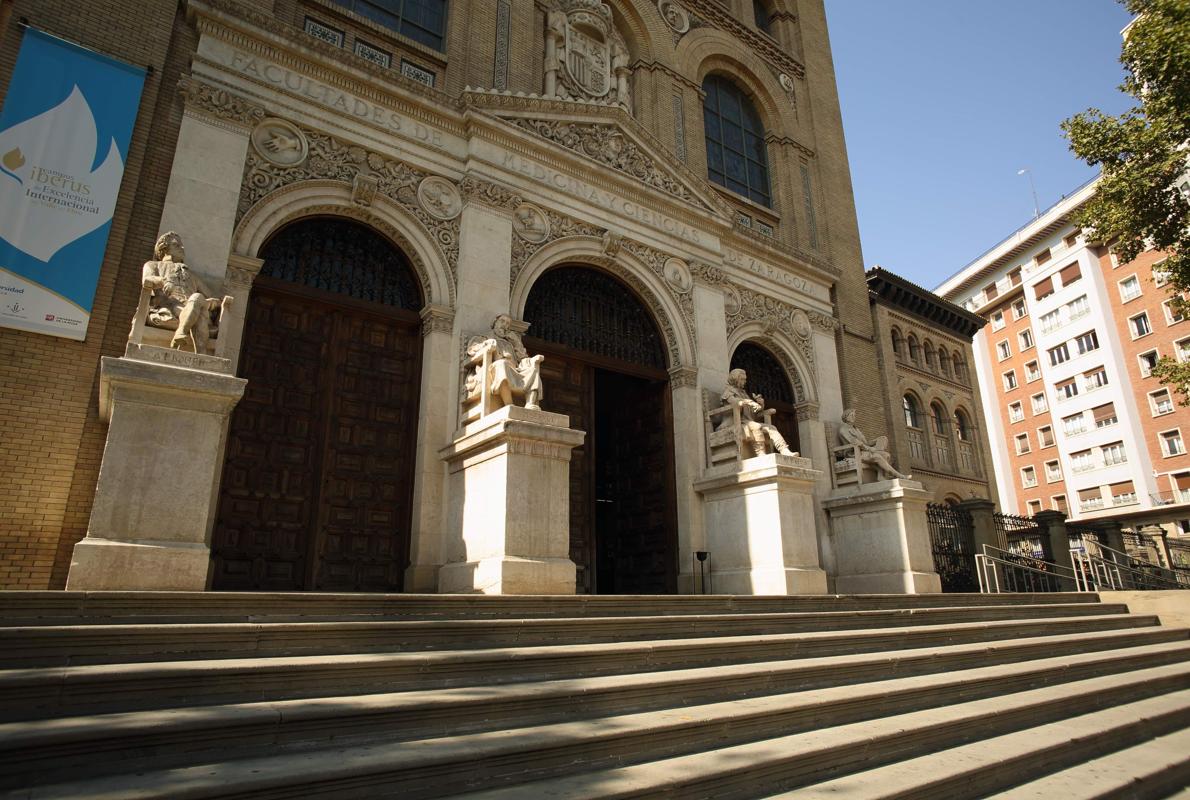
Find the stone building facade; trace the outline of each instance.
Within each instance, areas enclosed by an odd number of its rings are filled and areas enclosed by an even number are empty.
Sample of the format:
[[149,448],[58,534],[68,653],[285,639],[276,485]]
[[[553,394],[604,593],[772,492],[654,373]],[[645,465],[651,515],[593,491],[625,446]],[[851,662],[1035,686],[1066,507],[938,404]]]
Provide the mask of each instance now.
[[[86,533],[94,545],[112,525],[141,525],[157,536],[137,553],[165,552],[185,539],[216,589],[439,590],[443,565],[459,559],[445,543],[465,500],[448,467],[461,426],[464,345],[507,313],[531,352],[544,353],[545,412],[562,413],[586,438],[569,453],[569,549],[579,592],[694,591],[700,551],[716,557],[706,525],[707,409],[724,391],[730,369],[744,367],[775,410],[774,423],[805,460],[789,467],[809,498],[798,521],[816,568],[832,583],[841,569],[825,499],[835,490],[832,447],[845,406],[872,435],[887,430],[889,409],[873,387],[883,380],[861,255],[824,12],[821,0],[550,0],[425,0],[398,8],[368,0],[206,0],[92,3],[16,0],[0,58],[0,83],[6,86],[25,23],[149,70],[86,341],[74,342],[0,329],[1,464],[11,481],[0,499],[0,587],[62,588]],[[190,269],[217,294],[232,296],[211,354],[156,356],[149,339],[129,344],[128,321],[140,303],[141,267],[164,230],[180,234]],[[123,408],[155,414],[182,406],[205,420],[183,434]],[[174,371],[168,397],[146,375],[153,358]],[[109,572],[147,571],[135,558],[111,563]],[[176,505],[198,509],[179,524]]]
[[979,385],[972,370],[973,356],[972,339],[987,321],[880,267],[867,270],[874,327],[884,333],[877,345],[889,418],[894,421],[890,428],[897,460],[930,492],[934,503],[956,503],[975,498],[998,501],[991,463],[991,453]]

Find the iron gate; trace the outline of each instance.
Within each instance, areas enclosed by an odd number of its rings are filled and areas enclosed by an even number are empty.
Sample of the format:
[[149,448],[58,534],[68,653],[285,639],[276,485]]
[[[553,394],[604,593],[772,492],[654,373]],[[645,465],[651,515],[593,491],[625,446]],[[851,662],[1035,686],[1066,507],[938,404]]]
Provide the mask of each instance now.
[[928,504],[927,511],[935,570],[940,577],[943,592],[979,592],[974,562],[975,553],[973,524],[969,513],[949,505]]

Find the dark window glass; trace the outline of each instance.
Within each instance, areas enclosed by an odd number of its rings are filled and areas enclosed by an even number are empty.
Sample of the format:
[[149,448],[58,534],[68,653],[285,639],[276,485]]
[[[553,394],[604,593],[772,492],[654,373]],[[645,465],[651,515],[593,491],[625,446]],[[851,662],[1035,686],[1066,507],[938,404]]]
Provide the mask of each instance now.
[[771,35],[771,17],[767,8],[760,0],[753,0],[754,15],[757,28]]
[[440,51],[444,50],[444,41],[447,0],[335,0],[335,2],[374,22],[397,32],[424,45]]
[[702,86],[706,96],[704,106],[704,130],[706,141],[709,179],[753,201],[768,207],[771,203],[764,132],[759,116],[747,98],[737,86],[720,76],[709,76]]

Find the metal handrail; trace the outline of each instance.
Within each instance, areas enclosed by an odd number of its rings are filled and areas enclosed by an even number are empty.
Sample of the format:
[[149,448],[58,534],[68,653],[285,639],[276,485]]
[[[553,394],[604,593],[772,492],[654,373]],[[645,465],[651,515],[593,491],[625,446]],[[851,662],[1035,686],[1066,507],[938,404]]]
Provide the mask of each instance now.
[[[1094,590],[1122,590],[1132,588],[1137,584],[1144,585],[1148,588],[1159,589],[1163,588],[1178,589],[1185,588],[1176,578],[1170,578],[1136,569],[1120,563],[1114,559],[1109,560],[1099,556],[1094,556],[1071,549],[1072,562],[1076,564],[1075,579],[1080,591],[1089,591],[1094,577]],[[1131,579],[1133,586],[1129,586],[1126,577]],[[1165,568],[1155,567],[1164,572],[1169,572]],[[1113,553],[1119,552],[1105,547]]]
[[[991,545],[983,544],[984,552],[975,556],[976,571],[981,593],[1001,593],[1000,571],[996,565],[1001,564],[1016,570],[1028,572],[1054,579],[1071,581],[1077,586],[1077,575],[1073,569],[1048,561],[1032,557],[1021,556]],[[1025,558],[1045,566],[1046,568],[1033,567],[1020,561]],[[1010,558],[994,555],[999,553]],[[1071,573],[1065,576],[1061,572]]]

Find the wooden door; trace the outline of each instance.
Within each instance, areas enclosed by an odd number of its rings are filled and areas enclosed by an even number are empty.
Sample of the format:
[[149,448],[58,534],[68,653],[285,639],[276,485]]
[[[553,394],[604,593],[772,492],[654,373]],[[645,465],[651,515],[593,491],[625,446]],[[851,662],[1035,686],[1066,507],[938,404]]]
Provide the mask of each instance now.
[[220,499],[212,543],[214,589],[264,590],[399,591],[406,563],[411,519],[412,474],[418,398],[420,342],[415,322],[407,314],[374,312],[357,304],[328,302],[336,298],[261,278],[252,293],[239,373],[249,381],[245,395],[232,414]]

